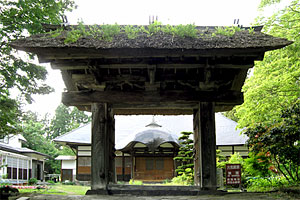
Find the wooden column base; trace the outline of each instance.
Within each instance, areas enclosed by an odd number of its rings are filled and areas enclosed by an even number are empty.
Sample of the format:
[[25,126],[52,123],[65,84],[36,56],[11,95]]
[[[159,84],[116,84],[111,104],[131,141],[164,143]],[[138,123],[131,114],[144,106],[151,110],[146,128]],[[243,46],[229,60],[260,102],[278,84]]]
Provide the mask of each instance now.
[[194,169],[195,169],[194,177],[195,185],[199,186],[204,190],[217,190],[216,163],[216,147],[215,124],[215,111],[213,102],[200,102],[199,105],[199,109],[195,110],[194,115],[194,147],[196,151],[195,154],[195,162],[194,160],[195,165]]

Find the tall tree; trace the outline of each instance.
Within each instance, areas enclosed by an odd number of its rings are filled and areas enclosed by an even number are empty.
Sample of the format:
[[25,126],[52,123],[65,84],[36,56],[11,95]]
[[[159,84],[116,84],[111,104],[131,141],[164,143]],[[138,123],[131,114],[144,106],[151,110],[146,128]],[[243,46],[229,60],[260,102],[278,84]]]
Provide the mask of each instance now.
[[[258,18],[258,24],[264,25],[263,32],[278,37],[283,37],[295,42],[293,44],[278,50],[271,51],[266,53],[263,61],[257,62],[255,64],[253,75],[247,79],[243,88],[245,101],[242,105],[235,108],[236,112],[235,116],[239,119],[239,127],[247,127],[254,126],[259,123],[270,123],[275,120],[280,120],[280,114],[283,110],[285,108],[300,98],[300,50],[300,39],[299,35],[300,29],[300,7],[299,0],[293,0],[287,7],[268,18]],[[262,7],[267,6],[273,3],[279,2],[279,0],[263,0],[261,6]]]
[[53,139],[70,131],[78,127],[91,121],[91,118],[83,112],[78,110],[76,107],[71,108],[66,106],[62,104],[60,104],[57,108],[55,112],[55,115],[51,122],[49,129],[50,129],[46,138]]
[[52,173],[59,173],[60,167],[59,162],[55,160],[56,157],[62,153],[60,151],[52,141],[48,139],[44,136],[49,124],[48,123],[46,119],[43,119],[39,120],[37,115],[38,114],[30,112],[26,112],[23,120],[21,124],[20,123],[22,130],[22,134],[26,140],[27,141],[25,145],[25,147],[29,148],[36,151],[43,153],[49,156],[45,163],[45,168],[47,172]]
[[0,106],[0,122],[1,126],[0,131],[0,135],[10,134],[11,133],[16,132],[16,124],[15,124],[20,116],[20,109],[19,102],[11,96],[11,89],[16,88],[21,95],[22,99],[29,103],[32,102],[31,94],[46,94],[52,91],[53,89],[42,82],[46,79],[47,72],[45,68],[32,63],[34,57],[32,54],[28,54],[27,60],[25,61],[19,57],[15,50],[12,49],[9,45],[10,42],[23,37],[29,34],[35,34],[43,32],[42,24],[60,24],[62,21],[61,15],[62,17],[66,11],[70,11],[75,7],[73,0],[17,0],[1,0],[0,3]]

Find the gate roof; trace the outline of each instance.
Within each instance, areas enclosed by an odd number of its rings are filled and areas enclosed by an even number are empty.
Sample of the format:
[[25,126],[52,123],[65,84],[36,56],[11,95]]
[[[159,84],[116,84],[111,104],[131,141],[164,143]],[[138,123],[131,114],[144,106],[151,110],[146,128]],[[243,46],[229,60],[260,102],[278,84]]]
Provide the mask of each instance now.
[[[144,32],[140,32],[133,38],[128,37],[124,30],[108,39],[103,39],[103,35],[97,38],[87,34],[70,43],[66,43],[65,40],[72,29],[79,28],[76,26],[68,26],[58,35],[48,34],[34,35],[14,42],[10,45],[17,49],[37,54],[40,62],[51,62],[52,69],[60,69],[67,89],[63,94],[63,104],[75,106],[82,110],[90,110],[90,105],[95,102],[112,103],[115,114],[192,114],[193,108],[197,107],[198,102],[215,102],[216,111],[225,111],[230,109],[235,105],[243,103],[243,96],[241,90],[249,68],[253,67],[255,60],[262,60],[266,51],[278,49],[292,43],[285,39],[273,37],[260,32],[261,27],[254,27],[254,29],[244,28],[233,35],[219,34],[216,27],[196,27],[198,34],[194,37],[182,37],[161,31],[151,34]],[[48,29],[55,30],[57,26],[47,26]],[[148,26],[144,26],[144,30],[148,30]],[[87,25],[84,29],[90,29]]]

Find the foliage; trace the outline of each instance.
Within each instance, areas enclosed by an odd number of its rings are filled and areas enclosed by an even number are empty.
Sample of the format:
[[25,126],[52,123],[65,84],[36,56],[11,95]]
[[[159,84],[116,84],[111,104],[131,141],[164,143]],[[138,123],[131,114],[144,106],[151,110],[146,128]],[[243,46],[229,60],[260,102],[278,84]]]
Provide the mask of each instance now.
[[36,178],[30,178],[28,181],[29,186],[30,185],[34,185],[38,183],[36,182],[38,182]]
[[235,153],[231,155],[229,159],[226,161],[217,162],[217,168],[221,168],[225,170],[226,163],[227,164],[241,164],[242,170],[244,166],[244,160],[240,154],[236,152]]
[[31,193],[46,194],[50,194],[55,195],[53,194],[60,195],[85,195],[86,191],[91,188],[89,187],[91,186],[85,186],[71,185],[55,184],[48,187],[47,186],[45,190],[35,189],[19,189],[20,193]]
[[62,104],[61,104],[56,108],[55,113],[55,115],[50,124],[49,130],[47,133],[47,138],[49,139],[53,139],[70,131],[78,127],[91,121],[91,117],[86,115],[84,112],[80,111],[75,107],[71,108],[66,106]]
[[[90,37],[101,40],[110,41],[117,35],[121,34],[125,34],[129,39],[134,39],[138,37],[140,33],[145,33],[149,37],[155,34],[161,33],[184,38],[187,37],[196,38],[200,36],[199,31],[194,24],[190,24],[184,25],[181,24],[176,26],[166,25],[162,25],[161,22],[156,21],[151,24],[147,26],[133,26],[131,25],[121,26],[117,24],[110,25],[108,24],[99,25],[85,26],[82,21],[76,26],[72,26],[70,31],[68,31],[66,36],[65,43],[72,43],[76,42],[79,38],[84,37]],[[50,33],[50,37],[55,37],[61,35],[63,30],[59,29],[59,30]],[[229,28],[230,31],[232,28]]]
[[254,152],[249,152],[249,157],[245,159],[244,160],[245,165],[244,165],[247,176],[254,177],[266,177],[270,176],[272,171],[275,172],[276,172],[273,165],[272,164],[269,159],[268,154],[266,156],[265,154],[261,152],[257,154],[253,153]]
[[268,126],[265,126],[260,124],[255,127],[246,129],[245,134],[249,137],[248,144],[252,152],[259,154],[265,154],[271,160],[275,163],[275,166],[279,173],[280,173],[290,182],[300,182],[299,176],[300,172],[299,168],[300,162],[299,158],[300,156],[300,100],[298,100],[293,105],[282,112],[281,116],[281,120],[276,121]]
[[193,176],[193,172],[192,174],[190,173],[184,173],[181,175],[177,176],[172,179],[170,183],[165,183],[168,185],[194,185]]
[[16,124],[19,120],[20,114],[20,105],[18,100],[11,96],[11,89],[16,89],[20,93],[22,100],[26,100],[30,104],[32,101],[31,94],[46,94],[52,91],[53,89],[41,82],[46,79],[47,72],[45,68],[32,63],[33,57],[30,53],[28,56],[29,61],[23,61],[9,45],[9,43],[26,35],[39,33],[43,32],[42,24],[58,24],[62,22],[61,17],[66,11],[69,11],[74,8],[74,3],[70,0],[51,0],[47,1],[41,0],[21,0],[17,1],[13,0],[2,0],[0,3],[0,82],[0,121],[1,125],[0,132],[0,136],[18,132],[16,128]]
[[[181,132],[181,136],[179,137],[180,145],[179,151],[177,156],[174,159],[179,165],[175,171],[179,175],[178,180],[184,179],[187,183],[188,184],[193,184],[194,174],[194,165],[193,144],[193,140],[188,137],[194,133],[190,132]],[[173,179],[176,180],[178,179]]]
[[143,185],[143,182],[139,180],[136,180],[130,179],[129,184],[132,185]]
[[252,192],[263,192],[275,190],[275,189],[284,185],[288,185],[288,184],[287,180],[282,177],[278,176],[272,176],[270,177],[256,177],[248,178],[247,181],[247,191]]
[[42,119],[38,119],[37,113],[28,112],[24,115],[20,129],[24,130],[23,131],[23,135],[27,142],[25,146],[29,148],[48,155],[50,156],[45,163],[45,168],[47,172],[56,174],[60,172],[60,162],[54,159],[59,155],[74,155],[74,152],[68,147],[62,147],[51,140],[56,137],[66,133],[77,127],[90,121],[90,117],[89,117],[82,112],[75,108],[71,109],[66,107],[63,105],[59,105],[57,109],[54,117],[50,121],[45,117]]
[[47,183],[53,185],[56,183],[52,180],[48,180]]
[[222,35],[231,37],[232,36],[237,32],[242,30],[241,29],[241,28],[237,26],[230,26],[228,27],[216,27],[216,31],[213,33],[212,34],[213,37],[217,35]]
[[133,39],[137,37],[140,31],[139,28],[134,26],[128,25],[129,26],[125,26],[124,29],[125,32],[129,39]]
[[25,147],[29,148],[42,153],[46,154],[50,156],[50,158],[46,160],[45,165],[45,169],[50,173],[59,173],[60,165],[59,161],[54,160],[59,154],[59,150],[58,150],[53,142],[48,139],[44,137],[44,135],[47,129],[47,124],[44,119],[40,120],[36,119],[38,118],[36,114],[34,113],[28,112],[24,117],[22,125],[23,133],[24,138],[27,140]]
[[[276,37],[282,37],[294,42],[294,43],[281,49],[267,52],[266,53],[263,61],[255,62],[253,73],[246,81],[243,87],[244,97],[244,102],[241,106],[237,106],[235,115],[238,119],[239,128],[255,126],[260,123],[268,125],[274,121],[281,120],[280,115],[283,109],[295,102],[300,96],[300,83],[299,79],[300,75],[300,50],[300,39],[299,35],[300,29],[300,5],[299,0],[292,0],[290,5],[272,16],[268,18],[259,18],[257,24],[257,25],[261,24],[264,25],[263,32]],[[278,2],[273,0],[265,0],[261,2],[266,6],[269,3]]]
[[191,134],[194,134],[191,132],[181,132],[181,136],[179,137],[180,145],[179,151],[177,156],[173,159],[176,161],[180,164],[175,171],[180,175],[185,174],[192,174],[193,172],[194,167],[193,148],[193,140],[189,138]]

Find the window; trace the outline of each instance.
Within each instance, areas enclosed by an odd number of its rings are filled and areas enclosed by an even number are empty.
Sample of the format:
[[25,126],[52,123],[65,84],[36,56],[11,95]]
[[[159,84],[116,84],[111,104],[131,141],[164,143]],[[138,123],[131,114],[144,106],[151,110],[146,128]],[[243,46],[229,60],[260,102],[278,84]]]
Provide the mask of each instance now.
[[163,170],[164,168],[164,159],[162,158],[157,158],[156,161],[156,169],[159,170]]
[[13,179],[17,179],[17,168],[13,168]]
[[162,158],[145,158],[146,168],[146,170],[163,170],[164,168],[164,159]]
[[154,159],[152,158],[146,158],[146,170],[153,170],[154,168]]
[[78,166],[91,166],[91,157],[78,157]]
[[23,180],[27,180],[27,169],[23,169]]
[[12,168],[11,167],[7,167],[7,178],[10,179],[12,178]]

